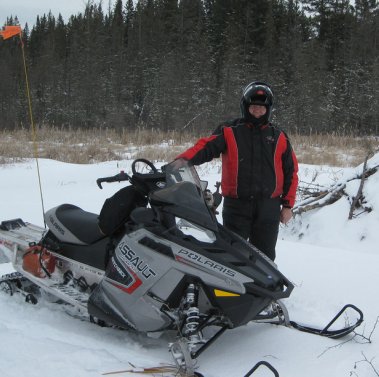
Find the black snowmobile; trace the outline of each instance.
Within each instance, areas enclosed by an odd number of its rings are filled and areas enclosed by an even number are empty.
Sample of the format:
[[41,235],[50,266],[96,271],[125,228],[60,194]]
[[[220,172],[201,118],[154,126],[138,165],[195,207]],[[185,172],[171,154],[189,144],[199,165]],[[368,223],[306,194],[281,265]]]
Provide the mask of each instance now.
[[[189,376],[194,375],[195,359],[227,329],[244,325],[251,321],[263,321],[295,327],[301,330],[335,338],[352,332],[363,320],[362,312],[352,305],[347,305],[322,331],[299,325],[289,320],[287,311],[280,299],[288,298],[294,287],[271,260],[250,244],[218,223],[216,217],[216,208],[220,201],[220,193],[210,194],[205,182],[200,180],[194,167],[182,160],[164,166],[159,172],[149,160],[138,159],[133,162],[131,176],[123,172],[112,177],[97,179],[100,189],[103,182],[129,181],[130,185],[123,189],[121,197],[127,198],[126,202],[120,200],[121,214],[113,207],[114,201],[106,202],[100,215],[87,212],[73,205],[63,204],[48,211],[44,216],[48,230],[25,222],[20,219],[3,221],[0,227],[0,247],[9,253],[16,272],[0,277],[0,288],[11,294],[18,292],[24,295],[29,302],[36,303],[41,292],[72,306],[98,324],[115,326],[147,333],[174,331],[177,337],[169,347],[177,366]],[[328,329],[347,308],[355,310],[360,315],[355,324],[336,330]],[[139,168],[142,163],[145,169],[142,173]],[[114,210],[114,219],[109,217]],[[109,220],[104,222],[104,213]]]

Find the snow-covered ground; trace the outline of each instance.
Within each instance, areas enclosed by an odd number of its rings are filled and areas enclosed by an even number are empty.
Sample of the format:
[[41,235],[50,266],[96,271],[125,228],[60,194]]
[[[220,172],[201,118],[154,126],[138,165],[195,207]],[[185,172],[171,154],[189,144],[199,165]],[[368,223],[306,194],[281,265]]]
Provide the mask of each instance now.
[[[371,339],[371,343],[359,335],[338,340],[333,340],[303,333],[288,328],[265,324],[252,324],[228,331],[198,358],[199,371],[207,377],[243,377],[255,363],[261,360],[269,361],[278,371],[281,377],[357,376],[362,377],[378,376],[379,362],[375,357],[379,354],[379,328],[374,330],[379,313],[378,289],[379,285],[379,198],[378,187],[379,173],[375,173],[365,184],[364,193],[373,208],[372,212],[347,221],[349,205],[345,197],[331,206],[307,213],[281,229],[277,250],[277,263],[282,272],[293,281],[296,287],[286,302],[292,320],[322,327],[346,304],[354,304],[364,312],[365,320],[356,333]],[[5,377],[67,377],[95,377],[107,372],[132,369],[131,364],[137,367],[149,367],[172,362],[165,339],[153,339],[119,330],[99,327],[68,315],[59,306],[43,302],[35,306],[25,304],[21,298],[12,298],[0,293],[0,376]],[[95,182],[97,178],[116,174],[120,170],[130,171],[130,161],[111,162],[89,165],[76,165],[48,160],[39,160],[45,210],[63,203],[71,203],[91,212],[99,212],[105,199],[121,188],[122,184],[105,184],[103,190],[99,190]],[[43,226],[42,210],[35,161],[30,161],[0,166],[0,221],[19,217],[28,222]],[[354,173],[355,169],[345,169],[320,166],[300,165],[300,181],[313,182],[327,186]],[[219,178],[220,166],[217,161],[197,168],[203,179],[209,179],[211,189]],[[259,368],[254,376],[273,376],[267,369]],[[11,266],[0,263],[0,275],[9,271]],[[356,183],[352,183],[346,190],[357,190]],[[351,312],[348,319],[353,323],[354,317]],[[120,375],[131,376],[139,374],[125,373]]]

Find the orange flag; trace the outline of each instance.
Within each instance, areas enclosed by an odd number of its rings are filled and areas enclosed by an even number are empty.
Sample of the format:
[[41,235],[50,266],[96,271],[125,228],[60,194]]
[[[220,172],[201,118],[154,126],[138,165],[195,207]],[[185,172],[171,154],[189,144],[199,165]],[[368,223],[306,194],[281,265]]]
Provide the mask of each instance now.
[[0,33],[4,40],[7,39],[8,39],[18,34],[21,35],[21,32],[22,30],[20,26],[5,26],[4,30],[1,30]]

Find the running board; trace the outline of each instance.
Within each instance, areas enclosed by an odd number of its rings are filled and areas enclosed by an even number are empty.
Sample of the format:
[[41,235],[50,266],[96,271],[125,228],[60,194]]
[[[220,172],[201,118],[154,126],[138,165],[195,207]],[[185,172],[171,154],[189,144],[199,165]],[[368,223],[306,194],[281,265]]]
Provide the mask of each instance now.
[[84,315],[88,315],[87,305],[89,294],[84,292],[80,292],[72,286],[58,282],[48,278],[42,279],[34,276],[26,271],[22,270],[22,273],[19,271],[9,274],[0,277],[0,284],[7,282],[11,283],[15,281],[15,286],[20,293],[29,294],[28,290],[24,290],[23,281],[27,281],[27,285],[31,283],[60,300],[64,301],[66,303],[71,305]]

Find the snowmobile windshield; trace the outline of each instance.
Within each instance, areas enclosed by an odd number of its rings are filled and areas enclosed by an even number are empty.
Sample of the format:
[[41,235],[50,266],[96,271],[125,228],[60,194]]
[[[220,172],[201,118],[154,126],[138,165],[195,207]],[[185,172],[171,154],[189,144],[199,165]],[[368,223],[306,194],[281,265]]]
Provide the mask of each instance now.
[[165,166],[164,171],[166,175],[166,184],[165,188],[155,191],[150,194],[150,199],[152,204],[161,207],[163,211],[172,214],[179,218],[187,220],[200,226],[214,231],[218,230],[217,221],[214,215],[207,206],[203,191],[206,187],[199,177],[194,167],[184,160],[177,160]]

